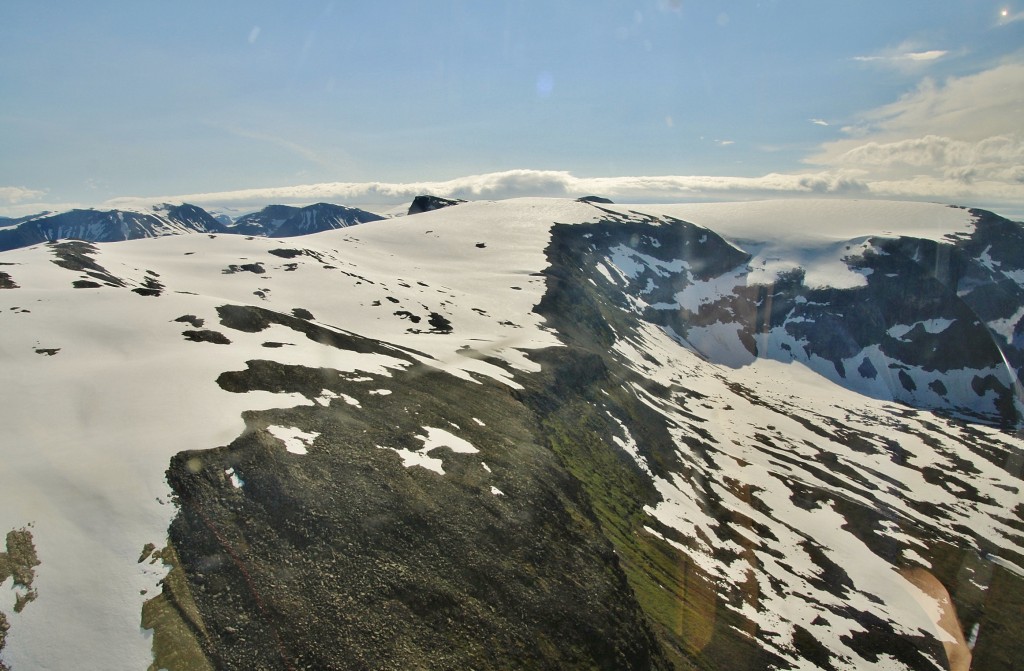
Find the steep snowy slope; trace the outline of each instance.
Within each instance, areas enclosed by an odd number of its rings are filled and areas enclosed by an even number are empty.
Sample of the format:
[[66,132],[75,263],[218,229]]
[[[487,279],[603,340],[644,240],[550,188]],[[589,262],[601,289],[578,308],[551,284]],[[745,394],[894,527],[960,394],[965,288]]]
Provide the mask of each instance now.
[[[802,362],[837,383],[875,397],[1016,421],[1019,415],[1017,380],[1024,364],[1021,348],[1024,311],[1024,227],[991,214],[919,203],[814,201],[776,202],[645,207],[643,216],[609,205],[606,210],[626,226],[601,242],[610,270],[625,283],[625,293],[646,319],[666,326],[708,359],[738,367],[760,357]],[[666,245],[658,247],[657,235],[643,242],[644,231],[671,228]],[[703,225],[719,235],[708,238],[700,232]],[[622,235],[641,236],[633,246]]]
[[12,669],[69,668],[185,668],[941,668],[971,647],[978,668],[1010,668],[1020,652],[1020,599],[1024,591],[1020,439],[1014,432],[1023,264],[1014,246],[1019,226],[987,214],[932,205],[852,202],[642,206],[524,199],[475,203],[293,239],[195,235],[105,244],[53,243],[0,254],[0,413],[4,422],[0,484],[0,530],[13,532],[0,552],[0,577],[14,589],[0,604],[8,629],[0,660]]

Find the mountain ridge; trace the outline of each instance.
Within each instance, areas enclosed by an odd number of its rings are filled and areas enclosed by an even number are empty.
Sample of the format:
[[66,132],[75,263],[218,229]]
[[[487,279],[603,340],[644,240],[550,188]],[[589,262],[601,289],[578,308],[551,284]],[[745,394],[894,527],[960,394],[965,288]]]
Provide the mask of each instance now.
[[302,207],[272,205],[258,212],[240,216],[233,221],[223,216],[215,217],[198,206],[183,203],[179,205],[162,204],[146,209],[76,209],[58,213],[48,213],[0,221],[0,251],[19,248],[64,239],[75,239],[87,242],[111,242],[189,233],[216,233],[274,237],[299,236],[385,218],[361,209],[325,203],[318,203]]
[[[946,333],[972,304],[1009,349],[1018,326],[1016,250],[988,248],[1015,230],[986,214],[931,205],[779,204],[787,220],[853,231],[854,239],[796,235],[788,265],[777,232],[751,243],[769,205],[639,206],[543,199],[474,203],[292,239],[215,235],[170,236],[113,245],[60,242],[0,254],[12,288],[0,290],[0,355],[13,382],[0,390],[8,468],[19,474],[0,494],[0,525],[30,530],[45,571],[30,585],[39,597],[21,606],[47,629],[0,601],[9,629],[2,659],[15,670],[74,659],[105,665],[165,665],[186,652],[199,668],[701,668],[945,668],[950,653],[932,611],[916,598],[921,570],[947,589],[979,667],[1009,670],[1020,655],[1015,599],[1024,594],[1020,455],[1024,444],[995,404],[1000,392],[985,388],[978,407],[933,409],[901,398],[899,374],[887,395],[863,396],[823,356],[783,357],[772,343],[805,342],[813,354],[835,346],[804,326],[828,313],[841,333],[861,328],[850,297],[877,290],[880,320],[864,332],[887,343],[906,376],[924,387],[958,369],[988,385],[986,368],[971,369],[973,350],[935,354],[963,368],[926,367],[931,338]],[[84,624],[61,596],[72,592],[107,606]],[[916,277],[929,291],[904,298],[890,284]],[[40,644],[54,625],[66,633],[63,650]],[[142,603],[153,631],[151,639],[138,634]],[[872,277],[896,274],[876,290]]]

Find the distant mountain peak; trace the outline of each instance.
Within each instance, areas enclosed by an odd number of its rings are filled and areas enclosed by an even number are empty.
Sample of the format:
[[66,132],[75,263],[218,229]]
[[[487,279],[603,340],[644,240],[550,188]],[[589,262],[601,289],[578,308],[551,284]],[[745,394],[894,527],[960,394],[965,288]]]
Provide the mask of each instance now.
[[467,202],[460,199],[452,199],[429,195],[420,195],[415,197],[408,210],[408,215],[412,215],[448,207]]
[[270,205],[257,212],[251,213],[238,218],[229,226],[225,226],[225,232],[240,234],[273,237],[290,237],[304,235],[384,219],[379,215],[356,208],[322,202],[302,207],[282,205]]

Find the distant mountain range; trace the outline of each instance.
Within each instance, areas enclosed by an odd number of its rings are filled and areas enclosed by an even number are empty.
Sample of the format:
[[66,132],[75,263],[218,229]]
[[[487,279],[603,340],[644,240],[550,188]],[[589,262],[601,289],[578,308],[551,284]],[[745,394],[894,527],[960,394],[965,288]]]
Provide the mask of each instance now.
[[220,232],[257,236],[276,237],[293,237],[385,219],[384,217],[364,210],[326,203],[318,203],[301,208],[283,205],[271,205],[258,212],[244,215],[228,225],[224,225]]
[[247,214],[234,220],[222,215],[216,217],[198,206],[187,204],[176,205],[162,204],[146,210],[134,209],[99,210],[91,209],[76,209],[60,213],[49,213],[13,219],[0,217],[0,251],[25,247],[44,242],[73,239],[89,242],[107,242],[193,233],[217,233],[280,238],[298,236],[379,220],[385,218],[364,210],[326,203],[319,203],[303,207],[271,205],[258,212]]

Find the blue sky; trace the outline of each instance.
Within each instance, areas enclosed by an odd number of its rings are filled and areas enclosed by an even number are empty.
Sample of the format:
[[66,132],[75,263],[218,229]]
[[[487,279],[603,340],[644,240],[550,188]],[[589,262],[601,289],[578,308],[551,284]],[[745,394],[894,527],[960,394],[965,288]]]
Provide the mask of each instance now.
[[381,203],[408,200],[418,190],[461,196],[558,195],[599,190],[623,200],[721,199],[824,194],[944,200],[1024,216],[1024,6],[983,1],[679,0],[618,1],[258,2],[92,2],[3,0],[0,17],[0,215],[184,197],[200,205],[247,208],[265,201]]

